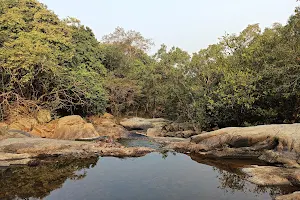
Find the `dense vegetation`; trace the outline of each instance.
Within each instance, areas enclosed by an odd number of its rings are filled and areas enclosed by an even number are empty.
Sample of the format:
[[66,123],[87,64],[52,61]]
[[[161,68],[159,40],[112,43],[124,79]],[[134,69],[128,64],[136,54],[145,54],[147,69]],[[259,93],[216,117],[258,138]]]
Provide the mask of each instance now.
[[113,34],[105,36],[99,43],[90,28],[81,25],[79,20],[71,18],[61,20],[44,5],[35,0],[0,0],[0,117],[4,119],[17,109],[17,112],[33,111],[42,108],[46,108],[59,115],[76,114],[86,115],[99,114],[107,110],[115,115],[136,115],[152,117],[165,117],[175,120],[192,122],[198,127],[204,129],[229,126],[242,126],[271,123],[288,123],[299,122],[300,116],[300,11],[298,7],[285,26],[277,24],[262,31],[258,24],[250,25],[238,35],[224,35],[218,43],[191,55],[179,48],[173,47],[169,49],[163,44],[153,57],[147,54],[153,43],[135,31],[127,31],[118,27]]

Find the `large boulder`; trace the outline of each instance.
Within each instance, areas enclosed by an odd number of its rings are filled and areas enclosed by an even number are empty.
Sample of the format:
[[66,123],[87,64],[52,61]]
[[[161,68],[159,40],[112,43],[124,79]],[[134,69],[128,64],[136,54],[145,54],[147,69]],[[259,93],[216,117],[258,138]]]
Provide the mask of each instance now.
[[276,143],[275,151],[282,152],[287,152],[300,153],[300,124],[281,124],[279,125],[265,125],[250,127],[234,127],[226,128],[211,132],[205,133],[198,135],[192,137],[191,141],[195,143],[204,145],[208,147],[208,149],[214,149],[219,148],[225,145],[235,148],[246,147],[250,147],[260,142],[267,141],[270,143]]
[[188,138],[192,136],[197,135],[197,131],[196,131],[194,126],[190,123],[169,123],[162,127],[162,134],[160,134],[164,137],[173,137],[184,138]]
[[150,119],[139,118],[135,117],[137,118],[124,119],[119,123],[128,130],[146,130],[150,128],[154,127],[154,126],[151,121],[148,120]]
[[92,116],[87,119],[94,125],[96,130],[99,134],[101,136],[109,136],[115,138],[124,138],[128,137],[129,132],[122,126],[117,124],[116,120],[113,116],[113,115],[107,113],[102,116]]
[[32,131],[34,127],[38,124],[38,121],[36,119],[29,117],[23,117],[13,122],[8,126],[10,128],[8,129],[16,130],[20,130],[28,132]]
[[83,138],[94,138],[99,136],[98,132],[97,132],[92,124],[85,121],[79,116],[75,115],[71,116],[69,116],[61,118],[54,122],[52,126],[54,126],[53,133],[49,138],[71,140]]
[[45,138],[60,139],[67,140],[71,140],[87,138],[95,138],[100,136],[91,123],[87,123],[82,117],[75,115],[72,116],[68,116],[49,122],[51,123],[40,125],[42,124],[36,124],[30,132],[31,134]]
[[172,132],[187,131],[196,131],[194,126],[192,125],[194,124],[188,123],[180,123],[172,122],[174,123],[170,123],[164,126],[164,130],[167,132]]
[[[276,125],[263,125],[252,127],[234,127],[226,128],[215,131],[194,136],[190,139],[192,143],[199,145],[199,149],[196,153],[204,154],[207,156],[222,158],[252,158],[259,159],[271,164],[281,164],[286,167],[291,168],[300,168],[300,162],[299,158],[300,150],[300,124],[280,124]],[[190,152],[190,149],[185,150]]]
[[[197,131],[196,133],[194,126],[193,128],[192,124],[186,123],[171,123],[168,121],[167,120],[163,121],[163,119],[153,119],[153,121],[152,123],[154,127],[147,130],[147,136],[152,137],[168,137],[185,138],[189,138],[192,136],[196,135]],[[152,121],[150,120],[149,120],[150,122]]]

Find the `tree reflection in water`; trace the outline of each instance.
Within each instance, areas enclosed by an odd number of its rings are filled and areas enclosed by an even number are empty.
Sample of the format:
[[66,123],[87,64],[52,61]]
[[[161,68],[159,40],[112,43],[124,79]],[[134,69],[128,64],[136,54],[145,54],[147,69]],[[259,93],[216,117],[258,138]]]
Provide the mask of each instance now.
[[218,187],[227,193],[235,193],[239,191],[246,193],[247,192],[258,194],[262,194],[267,193],[271,196],[272,199],[279,195],[283,195],[292,193],[300,190],[300,188],[288,185],[284,186],[260,186],[252,184],[245,180],[245,176],[241,173],[239,169],[245,166],[254,165],[266,165],[260,161],[246,160],[223,160],[209,159],[195,155],[190,155],[193,160],[199,163],[212,166],[214,170],[218,172],[217,178],[219,179],[220,186]]
[[74,180],[78,180],[83,179],[86,175],[86,170],[94,167],[98,163],[98,158],[72,159],[68,159],[64,158],[66,159],[61,159],[41,165],[37,167],[18,167],[3,169],[0,170],[0,200],[24,199],[35,198],[40,199],[44,198],[49,195],[51,191],[55,190],[62,187],[63,183],[68,179]]
[[[0,169],[0,199],[6,200],[19,199],[42,199],[48,196],[53,191],[62,187],[66,180],[80,180],[86,177],[88,169],[95,167],[99,159],[97,158],[86,159],[62,159],[48,162],[37,167],[17,167],[4,169]],[[199,163],[210,166],[216,171],[219,182],[216,187],[218,187],[227,193],[235,193],[240,192],[249,193],[253,193],[258,195],[267,193],[272,197],[285,194],[292,193],[300,190],[299,188],[289,186],[273,187],[265,187],[257,186],[246,181],[245,178],[238,168],[253,164],[259,165],[263,165],[266,163],[262,163],[250,161],[219,160],[208,159],[193,155],[189,155],[193,160]],[[161,152],[161,159],[166,159],[172,153]]]

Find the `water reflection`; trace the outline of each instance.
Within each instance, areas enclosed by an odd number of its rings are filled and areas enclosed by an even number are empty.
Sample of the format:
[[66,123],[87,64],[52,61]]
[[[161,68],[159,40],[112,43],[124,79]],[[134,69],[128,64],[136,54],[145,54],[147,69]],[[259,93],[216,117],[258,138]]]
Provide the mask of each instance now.
[[225,192],[234,193],[238,191],[241,191],[245,193],[249,192],[252,193],[259,194],[268,193],[272,199],[279,195],[283,195],[292,193],[300,190],[300,188],[292,186],[287,185],[279,186],[259,186],[252,184],[246,181],[244,176],[239,169],[246,166],[255,165],[267,165],[263,162],[258,160],[223,160],[207,159],[198,155],[191,155],[191,158],[195,161],[199,163],[208,165],[212,166],[217,173],[217,178],[219,179],[220,185],[218,188],[222,189]]
[[156,149],[161,149],[162,145],[146,137],[144,138],[135,139],[131,138],[127,138],[119,139],[118,142],[124,146],[129,147],[146,147]]
[[48,164],[44,164],[37,167],[17,167],[5,169],[0,169],[0,200],[23,199],[34,198],[41,199],[49,195],[51,191],[62,187],[63,183],[68,179],[75,180],[80,180],[85,178],[87,174],[86,170],[92,168],[97,164],[98,158],[90,158],[86,159],[63,159],[57,160],[54,162],[50,160]]
[[239,170],[240,167],[251,164],[262,165],[265,163],[249,161],[217,160],[206,159],[195,155],[188,156],[181,154],[162,152],[161,154],[153,153],[141,158],[129,158],[125,159],[111,158],[101,158],[100,162],[98,158],[82,159],[66,159],[50,163],[36,167],[19,167],[0,170],[0,199],[6,200],[17,199],[86,199],[106,199],[110,200],[117,199],[184,199],[200,199],[204,200],[213,199],[271,199],[280,194],[284,194],[291,193],[300,189],[288,186],[282,187],[260,187],[247,182]]

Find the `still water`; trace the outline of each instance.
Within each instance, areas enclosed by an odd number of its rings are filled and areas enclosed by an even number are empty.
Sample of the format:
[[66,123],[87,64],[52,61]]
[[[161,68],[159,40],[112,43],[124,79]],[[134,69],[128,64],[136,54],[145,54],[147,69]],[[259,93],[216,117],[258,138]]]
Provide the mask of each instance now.
[[204,160],[198,157],[181,154],[165,153],[167,154],[153,153],[140,158],[132,158],[122,159],[110,157],[96,159],[72,160],[52,163],[46,166],[18,168],[12,169],[2,170],[0,174],[0,199],[36,199],[59,200],[71,199],[72,200],[94,200],[98,199],[109,200],[158,200],[162,199],[187,200],[211,200],[218,199],[223,200],[227,199],[234,200],[272,199],[275,194],[281,194],[293,192],[293,188],[262,188],[244,181],[235,169],[241,164],[237,163],[228,163],[211,160]]

